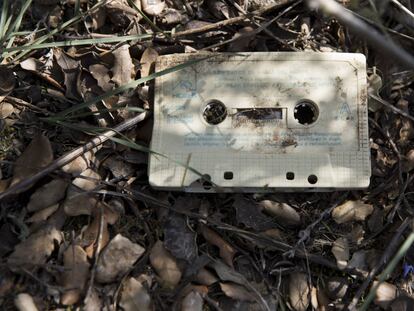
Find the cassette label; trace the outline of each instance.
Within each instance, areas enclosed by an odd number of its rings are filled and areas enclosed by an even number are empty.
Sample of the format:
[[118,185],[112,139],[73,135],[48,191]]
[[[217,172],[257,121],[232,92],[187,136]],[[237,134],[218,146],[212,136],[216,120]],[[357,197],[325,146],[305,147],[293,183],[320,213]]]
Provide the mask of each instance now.
[[[275,52],[269,53],[218,54],[183,69],[156,79],[154,107],[154,128],[151,146],[153,150],[166,156],[151,155],[149,167],[150,182],[153,186],[192,191],[235,191],[239,189],[246,191],[296,190],[324,190],[367,187],[371,173],[368,137],[365,57],[360,54],[330,53],[304,53]],[[162,70],[204,55],[178,54],[160,57],[156,70]],[[208,175],[215,187],[204,187],[196,182],[201,178],[197,172]],[[316,176],[317,182],[309,182],[309,176]]]

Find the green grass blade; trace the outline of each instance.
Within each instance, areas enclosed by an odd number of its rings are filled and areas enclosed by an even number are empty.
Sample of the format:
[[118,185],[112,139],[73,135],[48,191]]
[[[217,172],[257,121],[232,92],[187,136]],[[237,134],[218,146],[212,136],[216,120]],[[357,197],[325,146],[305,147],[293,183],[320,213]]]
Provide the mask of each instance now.
[[7,33],[6,38],[9,39],[13,37],[13,32],[18,32],[19,29],[21,25],[24,15],[28,9],[32,2],[32,0],[26,0],[23,4],[17,17],[15,20]]
[[80,0],[76,0],[74,10],[74,14],[77,15],[80,13]]
[[67,115],[81,109],[86,108],[101,101],[130,89],[136,88],[139,85],[146,82],[167,74],[181,70],[194,64],[212,57],[214,56],[206,57],[189,61],[166,69],[152,74],[146,77],[141,78],[130,82],[115,89],[107,92],[97,97],[90,101],[80,104],[76,105],[57,114],[54,117],[55,120],[64,120]]
[[6,26],[6,21],[8,17],[9,0],[3,0],[2,11],[1,10],[0,25],[0,40],[3,40],[4,38],[4,34],[6,33],[5,24]]
[[378,279],[378,283],[372,287],[366,299],[363,304],[359,310],[361,311],[365,311],[369,309],[369,306],[373,299],[375,298],[376,292],[380,284],[386,280],[389,275],[393,272],[399,262],[409,249],[414,242],[414,233],[410,233],[410,234],[404,242],[398,251],[396,255],[395,255],[381,274]]
[[30,46],[21,46],[8,48],[3,51],[7,52],[22,51],[42,49],[44,48],[61,47],[73,46],[86,45],[105,44],[110,43],[116,43],[129,41],[136,40],[148,39],[153,38],[153,34],[145,34],[141,35],[134,35],[120,36],[116,36],[105,38],[83,39],[70,40],[46,43],[34,44]]
[[[115,107],[111,108],[99,109],[94,111],[77,114],[68,116],[65,117],[65,121],[67,119],[74,119],[88,116],[99,115],[102,113],[110,112],[114,111],[123,110],[134,112],[143,112],[146,110],[145,109],[137,107]],[[50,117],[46,118],[40,118],[43,119],[47,119],[52,121],[55,120],[57,121],[61,119],[60,118]]]

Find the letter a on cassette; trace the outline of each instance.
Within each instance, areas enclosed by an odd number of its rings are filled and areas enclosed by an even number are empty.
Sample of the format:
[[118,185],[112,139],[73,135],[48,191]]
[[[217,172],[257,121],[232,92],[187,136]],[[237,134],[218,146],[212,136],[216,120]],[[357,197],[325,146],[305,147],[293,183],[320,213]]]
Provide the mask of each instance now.
[[306,53],[274,52],[270,53],[204,54],[178,54],[159,57],[156,67],[159,71],[197,59],[192,65],[157,78],[155,82],[154,125],[149,166],[149,178],[152,186],[158,188],[199,192],[329,191],[339,189],[360,189],[368,187],[371,173],[368,128],[366,70],[365,57],[360,54],[336,53]]

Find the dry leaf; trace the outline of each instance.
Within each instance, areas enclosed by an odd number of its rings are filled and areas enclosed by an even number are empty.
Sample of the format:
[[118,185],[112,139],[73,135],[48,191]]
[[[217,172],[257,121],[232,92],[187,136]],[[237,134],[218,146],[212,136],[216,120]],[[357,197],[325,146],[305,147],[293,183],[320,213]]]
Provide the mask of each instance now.
[[203,236],[206,240],[208,242],[213,245],[217,246],[220,250],[220,256],[225,262],[227,264],[231,267],[233,267],[233,259],[236,252],[236,250],[228,243],[224,240],[214,231],[203,224],[200,224],[200,229]]
[[83,311],[100,311],[104,310],[103,305],[103,303],[99,294],[96,289],[93,288],[87,297],[85,297],[84,302]]
[[89,276],[89,265],[85,251],[81,247],[77,245],[70,245],[66,250],[63,255],[63,262],[65,270],[62,274],[61,279],[61,283],[65,290],[61,297],[61,303],[64,305],[70,305],[74,304],[78,302],[82,294]]
[[203,309],[203,299],[201,295],[196,291],[192,291],[186,295],[183,300],[182,303],[181,311],[202,311]]
[[259,206],[263,208],[268,214],[275,217],[277,222],[283,225],[291,226],[295,226],[300,225],[300,217],[298,213],[292,207],[285,203],[281,203],[268,200],[264,200],[259,203]]
[[55,242],[60,243],[62,238],[61,233],[53,227],[49,226],[45,226],[29,236],[26,240],[18,244],[15,248],[13,252],[9,257],[7,261],[9,265],[16,266],[20,266],[30,268],[34,266],[43,265],[51,254],[55,248]]
[[76,158],[72,161],[62,167],[62,170],[67,173],[74,175],[72,176],[77,176],[90,167],[91,162],[93,162],[94,156],[94,151],[98,151],[98,148],[95,149],[87,152],[80,156]]
[[[99,215],[96,215],[92,221],[82,233],[82,246],[86,247],[85,250],[88,257],[91,258],[93,257],[95,246],[96,248],[99,232],[100,224],[101,220]],[[104,217],[103,222],[103,226],[101,236],[101,242],[100,247],[97,251],[98,255],[104,247],[108,244],[109,240],[109,234],[106,220]]]
[[65,180],[61,179],[56,179],[44,185],[33,193],[27,206],[27,210],[30,212],[38,211],[45,208],[49,207],[57,203],[65,197],[66,187],[67,189],[68,184]]
[[64,201],[63,206],[65,212],[67,216],[92,215],[93,209],[98,205],[98,200],[93,196],[78,189],[73,186],[71,186],[68,188],[66,200]]
[[308,283],[308,279],[306,274],[298,272],[295,272],[290,275],[289,282],[289,297],[290,303],[292,307],[295,311],[306,311],[310,303],[309,299],[310,289]]
[[151,298],[146,289],[142,285],[139,281],[132,277],[129,277],[124,283],[120,301],[120,305],[124,311],[133,311],[137,310],[142,311],[150,311],[153,309],[151,305]]
[[230,52],[241,52],[246,51],[249,47],[250,43],[255,39],[255,34],[254,30],[251,26],[247,26],[242,28],[232,37],[236,40],[230,43],[228,48],[227,51]]
[[100,183],[101,178],[100,175],[91,169],[88,168],[80,174],[80,176],[74,179],[72,183],[75,186],[83,190],[87,191],[94,190]]
[[338,268],[340,269],[344,269],[347,265],[349,258],[350,254],[349,253],[349,246],[347,238],[343,237],[341,237],[334,241],[333,245],[332,250],[331,250],[334,255],[336,259]]
[[89,70],[91,74],[97,81],[98,86],[104,91],[107,92],[113,89],[115,85],[111,82],[111,78],[109,74],[109,69],[105,66],[101,64],[94,64],[89,66]]
[[225,293],[225,295],[235,300],[248,301],[252,302],[256,300],[255,299],[254,295],[251,293],[243,286],[232,283],[220,283],[221,290]]
[[182,274],[177,264],[175,259],[164,247],[162,241],[157,241],[151,250],[149,258],[150,258],[150,262],[160,278],[163,286],[170,288],[174,288],[179,283]]
[[26,293],[21,293],[17,295],[14,301],[15,307],[20,311],[38,311],[38,309],[33,300],[32,296]]
[[120,216],[125,214],[125,210],[123,201],[120,199],[116,198],[109,200],[108,204],[103,202],[99,202],[103,205],[104,215],[104,216],[108,224],[113,225],[117,222]]
[[50,142],[48,138],[42,135],[39,135],[34,138],[21,155],[16,161],[14,167],[13,178],[10,185],[11,186],[16,184],[23,180],[28,178],[38,172],[44,167],[53,161],[53,153]]
[[124,44],[113,51],[114,58],[114,64],[112,68],[112,81],[116,83],[119,86],[127,84],[131,81],[134,67],[130,54],[129,49],[129,44]]
[[339,224],[345,223],[351,221],[362,221],[366,219],[372,213],[374,209],[371,204],[366,204],[359,200],[355,201],[348,201],[334,208],[332,212],[332,216],[335,221]]
[[54,49],[54,54],[57,63],[61,69],[64,76],[65,96],[71,99],[77,100],[81,97],[80,90],[81,66],[81,62],[75,59],[68,55],[62,50],[58,49]]
[[143,11],[147,14],[151,16],[157,16],[162,12],[166,5],[164,1],[160,0],[141,0],[141,3]]
[[34,223],[44,221],[47,219],[54,213],[58,210],[59,206],[59,204],[55,204],[40,210],[34,214],[28,219],[25,221],[28,223]]
[[[374,303],[384,309],[387,309],[391,303],[397,296],[397,287],[394,285],[386,282],[382,282],[377,289],[374,301]],[[374,281],[372,286],[374,287],[378,285],[378,281]]]
[[410,149],[404,157],[403,155],[402,165],[402,169],[404,172],[408,172],[412,170],[414,167],[414,149]]
[[142,255],[145,251],[144,247],[132,242],[118,233],[109,243],[105,249],[101,253],[101,254],[96,271],[96,278],[99,283],[110,283],[125,275],[125,274]]
[[414,310],[414,299],[411,297],[406,295],[402,295],[398,297],[392,302],[392,303],[390,307],[391,309],[391,311],[410,311]]
[[195,278],[195,281],[203,285],[205,285],[209,286],[217,282],[218,280],[216,276],[205,268],[203,268],[199,270]]
[[339,298],[341,299],[346,295],[348,288],[348,283],[349,283],[347,279],[343,277],[333,277],[328,280],[327,284],[326,289],[327,294],[330,299],[335,300]]
[[355,269],[357,271],[362,272],[360,273],[367,272],[368,268],[366,260],[366,251],[364,250],[360,250],[353,253],[352,257],[347,266],[347,268],[351,269]]
[[147,47],[143,53],[141,57],[140,63],[141,67],[140,71],[141,73],[141,77],[145,77],[149,76],[152,72],[155,63],[158,57],[158,52],[154,49],[150,47]]
[[[133,20],[138,21],[142,16],[134,9],[129,6],[127,0],[113,0],[106,2],[105,7],[106,11],[111,21],[114,25],[118,27],[125,28],[129,26]],[[135,5],[140,8],[140,0],[134,0]]]
[[15,84],[15,78],[13,72],[13,70],[4,65],[0,65],[0,96],[6,96],[13,91]]
[[102,164],[104,167],[109,169],[114,177],[117,178],[123,178],[132,176],[135,172],[136,171],[134,167],[131,164],[127,163],[121,159],[119,159],[115,156],[109,156]]
[[0,119],[4,119],[8,118],[11,114],[13,114],[15,110],[13,105],[7,102],[1,102],[1,96],[0,99]]
[[317,289],[317,294],[318,306],[317,311],[328,311],[329,309],[330,300],[328,298],[324,291],[319,287]]

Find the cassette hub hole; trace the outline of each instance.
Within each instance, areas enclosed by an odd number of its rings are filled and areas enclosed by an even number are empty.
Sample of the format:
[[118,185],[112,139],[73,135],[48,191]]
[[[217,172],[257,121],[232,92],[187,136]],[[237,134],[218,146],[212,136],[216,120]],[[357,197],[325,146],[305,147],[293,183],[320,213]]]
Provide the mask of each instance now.
[[318,109],[316,105],[312,101],[308,100],[303,100],[296,104],[296,105],[294,109],[294,117],[300,124],[307,125],[311,124],[315,122],[318,116]]
[[311,184],[316,184],[318,180],[317,176],[312,174],[313,175],[309,175],[308,178],[308,182]]
[[227,109],[226,107],[221,101],[217,100],[210,100],[205,107],[203,111],[203,117],[206,122],[213,125],[216,125],[224,121],[227,116]]

